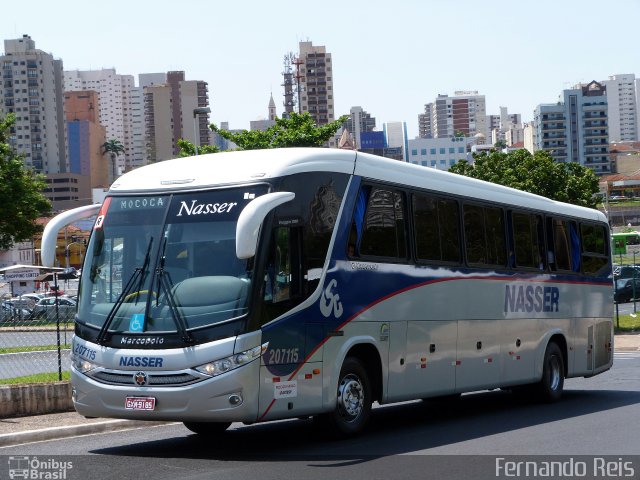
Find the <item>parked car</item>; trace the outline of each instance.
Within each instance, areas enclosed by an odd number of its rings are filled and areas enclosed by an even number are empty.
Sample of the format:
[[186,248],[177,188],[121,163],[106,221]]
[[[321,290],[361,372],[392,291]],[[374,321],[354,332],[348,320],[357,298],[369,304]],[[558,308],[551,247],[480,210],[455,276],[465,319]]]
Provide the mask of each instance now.
[[9,299],[1,302],[0,307],[0,321],[24,320],[31,318],[31,310],[27,308],[19,299]]
[[[623,303],[631,301],[634,297],[634,293],[636,298],[640,298],[640,278],[632,279],[634,278],[624,278],[620,279],[617,279],[615,284],[614,301],[618,303]],[[635,287],[633,286],[635,281]]]
[[36,303],[42,299],[46,297],[46,295],[39,293],[27,293],[23,294],[18,297],[20,300],[25,302],[27,308],[32,310]]
[[32,311],[32,318],[37,319],[41,319],[45,318],[55,320],[56,304],[57,302],[59,318],[65,321],[73,320],[76,310],[76,302],[70,298],[60,297],[45,297],[37,302]]
[[613,275],[615,279],[640,278],[640,266],[634,265],[628,265],[624,266],[621,266],[614,269]]

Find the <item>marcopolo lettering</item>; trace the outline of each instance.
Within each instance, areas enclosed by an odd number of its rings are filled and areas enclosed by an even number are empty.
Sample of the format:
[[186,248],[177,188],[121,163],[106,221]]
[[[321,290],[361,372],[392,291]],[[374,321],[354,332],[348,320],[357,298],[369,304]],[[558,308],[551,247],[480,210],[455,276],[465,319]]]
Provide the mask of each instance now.
[[163,364],[163,357],[134,357],[122,356],[119,362],[119,366],[132,367],[154,367],[161,368]]
[[558,287],[534,285],[506,285],[504,307],[504,312],[524,312],[528,313],[535,312],[559,312],[560,293]]
[[182,201],[180,207],[178,214],[175,216],[182,216],[183,212],[187,215],[217,214],[222,213],[227,213],[231,211],[233,207],[237,206],[237,202],[223,203],[198,203],[197,200],[192,200],[190,206],[187,201]]

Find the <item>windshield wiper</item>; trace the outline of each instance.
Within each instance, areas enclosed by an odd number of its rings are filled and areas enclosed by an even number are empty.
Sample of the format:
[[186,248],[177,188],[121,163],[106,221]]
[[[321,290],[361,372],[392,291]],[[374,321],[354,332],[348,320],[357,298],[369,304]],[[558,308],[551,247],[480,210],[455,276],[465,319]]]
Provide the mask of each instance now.
[[96,343],[103,344],[108,330],[122,304],[123,304],[126,297],[130,292],[137,279],[139,279],[137,286],[137,292],[139,292],[142,287],[150,261],[150,255],[153,242],[153,237],[150,237],[142,267],[137,267],[134,271],[109,312],[104,322],[96,339]]
[[182,338],[185,343],[193,343],[194,341],[192,335],[188,332],[186,323],[181,313],[176,304],[174,295],[171,290],[173,285],[169,272],[165,271],[164,267],[165,263],[165,252],[167,241],[167,237],[165,236],[159,260],[159,265],[156,271],[158,296],[156,298],[156,306],[158,305],[160,296],[160,289],[164,291],[167,304],[172,315],[177,328]]

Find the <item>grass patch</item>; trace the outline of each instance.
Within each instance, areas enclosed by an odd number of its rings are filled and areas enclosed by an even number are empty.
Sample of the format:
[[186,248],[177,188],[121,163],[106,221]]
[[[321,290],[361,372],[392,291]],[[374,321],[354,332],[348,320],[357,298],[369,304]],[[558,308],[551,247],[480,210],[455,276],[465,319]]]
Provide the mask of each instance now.
[[[10,378],[6,379],[0,379],[0,385],[22,384],[35,383],[50,383],[55,382],[59,380],[58,373],[40,373],[42,374],[37,374],[19,377]],[[70,380],[70,372],[66,371],[62,371],[62,381]]]
[[[47,345],[43,346],[26,346],[10,347],[6,347],[0,348],[0,354],[32,352],[41,351],[57,350],[57,345]],[[61,349],[70,349],[70,344],[61,344]]]
[[628,333],[636,331],[640,331],[640,312],[634,317],[630,314],[626,315],[620,315],[618,320],[614,315],[613,321],[616,333]]

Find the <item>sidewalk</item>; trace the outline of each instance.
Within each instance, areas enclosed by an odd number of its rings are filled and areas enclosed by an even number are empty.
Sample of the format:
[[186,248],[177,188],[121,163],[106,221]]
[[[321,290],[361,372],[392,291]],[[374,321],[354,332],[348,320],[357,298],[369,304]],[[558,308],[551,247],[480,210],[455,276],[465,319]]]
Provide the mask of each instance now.
[[4,418],[0,419],[0,447],[16,445],[33,442],[106,432],[166,424],[171,422],[120,420],[97,418],[87,419],[74,411],[33,416]]
[[[67,412],[33,416],[0,418],[0,447],[15,445],[39,441],[55,439],[120,430],[166,424],[172,422],[152,422],[125,420],[101,419],[87,419],[74,412]],[[615,335],[615,351],[640,351],[640,334]]]

